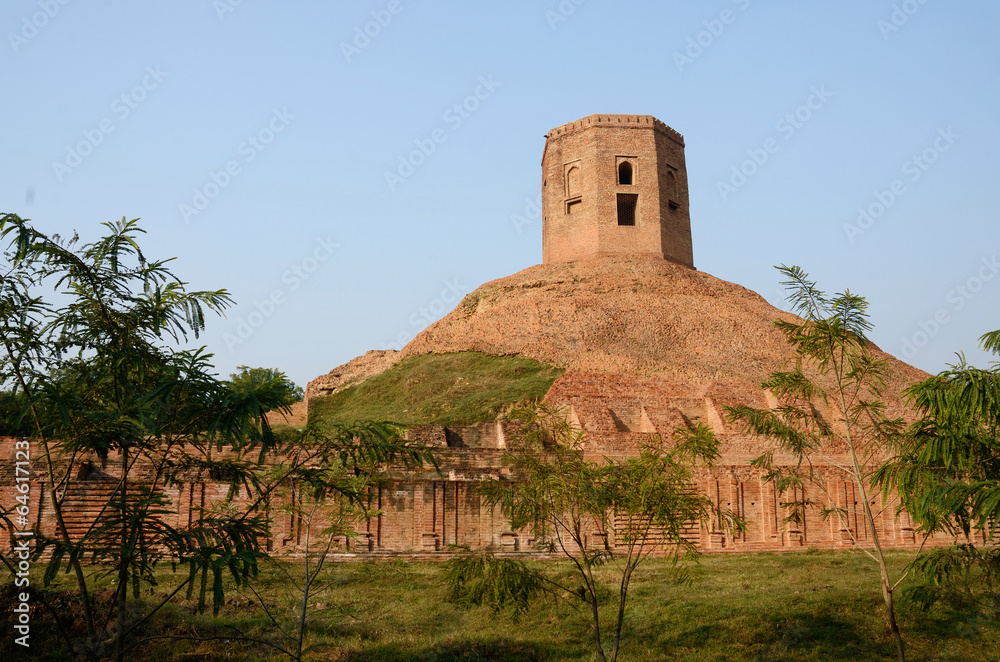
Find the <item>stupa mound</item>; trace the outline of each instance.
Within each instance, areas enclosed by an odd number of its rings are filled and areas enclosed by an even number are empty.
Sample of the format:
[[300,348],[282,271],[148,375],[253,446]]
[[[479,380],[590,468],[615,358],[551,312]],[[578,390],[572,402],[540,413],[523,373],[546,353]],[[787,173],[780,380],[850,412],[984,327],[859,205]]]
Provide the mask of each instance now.
[[[591,457],[634,455],[650,434],[668,435],[699,422],[710,427],[721,442],[721,461],[700,473],[694,487],[746,520],[747,530],[731,538],[710,521],[690,530],[691,540],[704,550],[778,549],[806,545],[835,548],[869,537],[853,482],[838,473],[845,449],[830,445],[815,470],[830,475],[833,492],[791,495],[842,508],[851,528],[835,517],[824,520],[814,511],[789,519],[788,498],[750,461],[772,447],[770,441],[749,436],[727,419],[727,406],[775,407],[781,403],[759,385],[773,372],[795,368],[795,353],[773,322],[797,320],[751,291],[694,269],[683,136],[649,115],[593,115],[549,131],[542,159],[543,264],[485,284],[464,298],[453,311],[421,333],[399,353],[367,354],[313,382],[307,394],[331,393],[312,412],[344,416],[365,412],[407,420],[411,437],[441,448],[441,473],[409,473],[377,497],[383,510],[370,541],[371,549],[440,550],[452,542],[478,548],[531,549],[533,542],[526,531],[512,531],[481,503],[475,488],[478,481],[508,478],[502,457],[511,431],[502,414],[520,396],[544,393],[545,400],[561,407],[571,423],[586,431]],[[882,394],[890,418],[911,416],[903,400],[903,389],[928,375],[872,347],[876,357],[886,361],[888,375]],[[908,547],[917,545],[910,519],[890,502],[875,518],[883,546]],[[836,403],[817,398],[812,405],[836,432],[844,424]],[[454,412],[451,403],[480,397],[477,424]],[[598,544],[612,544],[613,531],[593,531]],[[530,360],[530,365],[515,368],[499,358]],[[830,387],[829,377],[812,375],[821,386]],[[432,395],[413,398],[418,386]],[[793,460],[775,456],[777,464]]]
[[[772,323],[776,320],[798,320],[796,316],[776,308],[750,289],[662,259],[641,257],[606,257],[574,262],[533,266],[513,275],[486,283],[467,296],[455,310],[417,336],[401,353],[402,358],[428,353],[475,351],[487,354],[524,356],[574,371],[616,373],[659,377],[665,380],[701,383],[720,380],[745,382],[755,387],[773,371],[785,369],[793,356],[784,336]],[[927,375],[883,352],[877,353],[891,365],[890,393]]]

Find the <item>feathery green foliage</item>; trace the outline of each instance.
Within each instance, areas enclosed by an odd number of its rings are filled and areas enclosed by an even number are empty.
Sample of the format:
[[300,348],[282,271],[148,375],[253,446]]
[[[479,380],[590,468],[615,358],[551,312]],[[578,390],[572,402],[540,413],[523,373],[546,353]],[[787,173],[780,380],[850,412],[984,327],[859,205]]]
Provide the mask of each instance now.
[[[898,661],[905,661],[904,644],[896,621],[893,592],[908,574],[892,580],[873,514],[879,493],[879,469],[890,449],[897,444],[905,424],[886,418],[882,395],[887,364],[875,356],[866,335],[872,328],[867,312],[867,300],[848,291],[829,297],[800,267],[779,266],[792,308],[801,321],[775,321],[795,353],[796,363],[786,371],[774,373],[760,385],[776,397],[780,405],[765,410],[747,406],[727,407],[727,417],[749,433],[773,441],[774,447],[753,461],[753,466],[763,469],[783,498],[787,514],[785,523],[799,530],[807,509],[816,507],[823,518],[835,517],[846,535],[873,560],[877,568],[889,628],[896,645]],[[837,505],[836,491],[842,480],[855,484],[870,543],[862,543],[846,509]],[[822,496],[821,502],[806,497],[810,488],[816,488]],[[776,462],[778,453],[791,457],[791,461]]]
[[445,563],[444,577],[448,588],[448,599],[459,604],[489,606],[495,613],[511,607],[516,617],[527,611],[533,599],[545,590],[546,586],[540,575],[527,566],[524,562],[516,559],[502,558],[487,552],[474,552],[465,548],[464,553],[458,554]]
[[[958,596],[968,609],[986,610],[992,618],[997,614],[996,581],[1000,573],[1000,558],[991,547],[996,543],[997,523],[1000,519],[1000,364],[984,370],[969,365],[960,354],[958,363],[947,370],[910,387],[906,393],[920,417],[910,428],[898,453],[880,472],[879,479],[886,487],[897,489],[906,508],[923,530],[930,532],[944,532],[965,540],[951,550],[940,550],[922,557],[917,569],[924,583],[913,591],[913,596],[926,605],[939,599],[956,605]],[[1000,355],[1000,332],[991,332],[980,338],[983,347]]]
[[[584,457],[585,433],[571,425],[561,411],[542,404],[537,409],[516,411],[511,415],[521,426],[512,438],[505,459],[512,471],[512,479],[487,482],[479,488],[486,503],[499,509],[514,529],[531,531],[536,549],[554,551],[571,560],[576,570],[574,582],[566,582],[524,564],[508,562],[485,555],[470,554],[451,562],[448,573],[451,598],[500,609],[509,605],[522,612],[532,595],[544,592],[573,607],[590,625],[594,650],[599,660],[616,660],[619,652],[630,583],[636,568],[654,552],[662,553],[680,574],[683,556],[697,552],[695,546],[685,535],[693,527],[712,521],[724,529],[743,526],[731,513],[716,509],[709,498],[694,488],[692,470],[699,464],[706,466],[718,457],[717,442],[708,427],[678,428],[670,445],[656,434],[643,445],[638,457],[592,461]],[[596,578],[595,570],[608,566],[616,568],[617,584],[613,639],[609,643],[603,637],[601,609],[611,591]]]
[[[209,595],[216,614],[225,600],[225,575],[241,586],[256,576],[268,530],[267,510],[270,498],[290,481],[307,481],[313,494],[332,494],[351,504],[361,503],[388,463],[433,461],[427,451],[403,440],[400,427],[374,423],[333,426],[277,436],[268,423],[268,411],[286,412],[302,393],[278,370],[243,368],[228,381],[218,380],[205,349],[181,350],[175,345],[204,331],[206,313],[219,313],[232,303],[226,290],[192,291],[168,269],[169,260],[149,260],[139,247],[140,228],[136,220],[104,224],[105,235],[90,244],[45,235],[14,214],[0,215],[0,239],[8,241],[0,274],[0,386],[8,395],[4,407],[20,406],[15,422],[43,463],[46,504],[59,523],[53,536],[35,531],[34,560],[46,562],[43,580],[47,586],[62,571],[75,575],[87,636],[77,642],[64,630],[67,653],[92,661],[110,655],[120,661],[144,623],[184,588],[199,594],[199,609],[207,609]],[[70,538],[63,507],[80,471],[102,474],[100,481],[110,489],[110,497],[83,532]],[[201,480],[229,483],[227,498],[193,509],[190,522],[177,525],[176,506],[168,501],[166,487]],[[97,564],[116,578],[114,601],[102,605],[92,599],[95,577],[84,571],[84,564]],[[138,601],[143,591],[159,588],[156,570],[166,564],[188,569],[152,606]],[[270,456],[283,460],[270,475],[260,464]],[[55,289],[61,296],[45,299],[46,289]],[[133,608],[141,603],[147,608],[136,615]]]

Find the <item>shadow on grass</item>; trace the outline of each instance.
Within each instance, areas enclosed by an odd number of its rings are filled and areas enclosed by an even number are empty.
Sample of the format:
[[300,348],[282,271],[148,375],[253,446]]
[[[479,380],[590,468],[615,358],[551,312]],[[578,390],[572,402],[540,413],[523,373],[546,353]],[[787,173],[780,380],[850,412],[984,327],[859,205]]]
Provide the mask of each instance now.
[[488,640],[484,641],[459,641],[436,644],[428,648],[415,649],[405,649],[397,645],[386,644],[373,646],[362,651],[352,653],[341,659],[345,662],[405,662],[416,661],[439,662],[530,662],[565,658],[557,656],[556,650],[534,644],[502,640]]
[[738,659],[751,659],[766,662],[796,659],[808,652],[821,653],[822,660],[871,660],[896,656],[890,641],[872,641],[867,633],[859,631],[856,623],[828,615],[804,613],[794,613],[778,617],[756,614],[723,622],[701,625],[683,630],[672,637],[659,638],[657,644],[666,657],[678,650],[695,650],[707,647],[712,651],[737,650],[750,655]]

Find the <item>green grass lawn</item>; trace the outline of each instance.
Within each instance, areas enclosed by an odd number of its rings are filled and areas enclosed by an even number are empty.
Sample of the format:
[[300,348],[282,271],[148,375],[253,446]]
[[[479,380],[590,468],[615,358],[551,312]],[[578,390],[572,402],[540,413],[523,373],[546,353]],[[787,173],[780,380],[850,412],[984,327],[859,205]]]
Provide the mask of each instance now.
[[[621,660],[764,661],[895,660],[894,650],[884,620],[872,566],[862,554],[850,552],[799,553],[703,556],[700,573],[690,585],[677,585],[665,580],[665,565],[655,560],[641,566],[632,587]],[[329,644],[306,659],[351,661],[458,660],[591,660],[588,627],[567,607],[543,601],[519,619],[482,608],[467,608],[447,602],[441,564],[385,561],[338,563],[330,567],[329,590],[312,601],[315,619],[307,634],[309,643]],[[275,629],[251,592],[234,590],[219,617],[194,614],[194,602],[181,601],[159,612],[142,634],[223,638],[208,642],[155,640],[133,650],[129,658],[151,662],[171,660],[287,660],[264,646],[232,640],[239,635],[274,638]],[[910,660],[1000,660],[1000,627],[993,621],[951,614],[942,609],[925,613],[903,604],[900,621]],[[278,621],[287,624],[289,606],[296,599],[288,583],[266,567],[258,588]],[[56,639],[46,638],[45,617],[37,616],[32,659],[61,660],[60,654],[43,655],[44,645],[54,647]],[[549,570],[570,575],[569,565],[555,562]],[[13,649],[8,635],[0,652],[8,660]],[[896,554],[893,559],[898,565],[905,558]],[[168,590],[168,580],[157,591]]]
[[494,356],[471,352],[448,354],[429,354],[406,359],[383,373],[331,395],[310,399],[309,421],[351,422],[364,420],[387,421],[406,424],[470,425],[478,422],[495,420],[498,414],[513,405],[542,398],[563,370],[526,358]]

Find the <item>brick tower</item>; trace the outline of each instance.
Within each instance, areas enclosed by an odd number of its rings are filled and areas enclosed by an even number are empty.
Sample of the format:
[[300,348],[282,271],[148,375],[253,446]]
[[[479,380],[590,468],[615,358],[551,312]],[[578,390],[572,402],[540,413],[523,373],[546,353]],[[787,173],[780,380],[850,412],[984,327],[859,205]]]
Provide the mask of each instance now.
[[630,254],[656,255],[693,268],[693,259],[683,136],[652,116],[644,115],[593,115],[551,130],[547,135],[542,161],[543,185],[543,263],[569,262],[603,255]]

